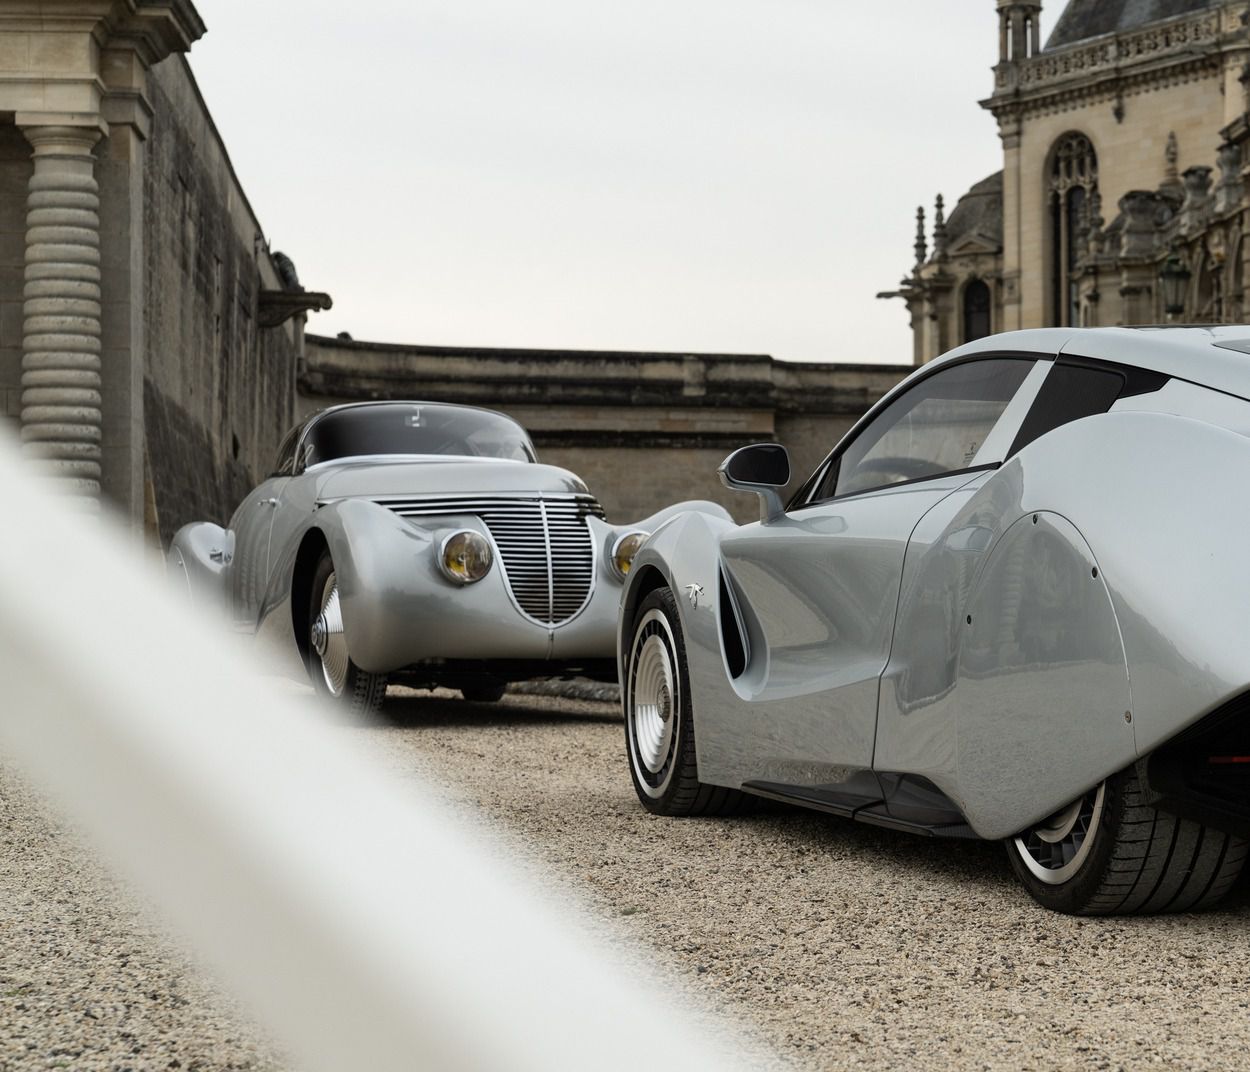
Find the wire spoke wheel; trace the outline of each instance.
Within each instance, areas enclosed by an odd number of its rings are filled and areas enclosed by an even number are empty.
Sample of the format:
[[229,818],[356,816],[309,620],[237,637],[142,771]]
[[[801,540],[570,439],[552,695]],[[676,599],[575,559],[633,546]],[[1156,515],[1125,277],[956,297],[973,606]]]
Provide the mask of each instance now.
[[1103,818],[1106,787],[1105,780],[1097,788],[1012,840],[1022,862],[1039,881],[1051,885],[1058,885],[1068,881],[1078,873],[1092,850],[1095,838]]
[[331,572],[327,578],[320,596],[320,610],[311,627],[311,646],[319,662],[326,686],[333,697],[341,697],[346,689],[350,664],[344,632],[339,592],[335,573]]

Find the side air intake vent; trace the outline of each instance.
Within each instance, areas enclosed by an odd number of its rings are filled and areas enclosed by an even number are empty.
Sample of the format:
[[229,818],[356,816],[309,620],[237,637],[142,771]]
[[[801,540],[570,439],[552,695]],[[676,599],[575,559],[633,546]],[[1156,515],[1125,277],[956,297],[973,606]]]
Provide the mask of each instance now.
[[736,679],[744,673],[748,659],[748,650],[736,604],[723,571],[719,574],[719,612],[724,652],[728,671],[731,677]]

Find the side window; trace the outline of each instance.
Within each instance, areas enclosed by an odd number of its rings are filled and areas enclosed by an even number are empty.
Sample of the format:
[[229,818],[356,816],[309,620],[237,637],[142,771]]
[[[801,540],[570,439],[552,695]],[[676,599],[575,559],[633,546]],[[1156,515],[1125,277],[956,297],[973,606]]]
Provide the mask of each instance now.
[[294,463],[295,449],[301,426],[299,424],[288,432],[279,449],[272,475],[277,476],[289,476],[294,474]]
[[825,472],[812,501],[820,501],[967,469],[1033,366],[1032,359],[992,358],[958,364],[925,378],[893,402],[846,447]]
[[1050,371],[1021,427],[1009,453],[1013,454],[1053,429],[1085,417],[1107,412],[1120,396],[1149,393],[1161,389],[1168,379],[1165,375],[1138,369],[1107,367],[1073,363],[1061,358]]

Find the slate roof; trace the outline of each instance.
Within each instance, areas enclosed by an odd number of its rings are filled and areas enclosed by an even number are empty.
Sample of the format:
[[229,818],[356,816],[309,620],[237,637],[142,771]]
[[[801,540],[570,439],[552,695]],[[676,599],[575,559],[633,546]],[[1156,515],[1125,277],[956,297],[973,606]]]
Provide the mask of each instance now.
[[947,246],[951,249],[968,236],[979,238],[995,248],[1001,248],[1003,227],[1003,172],[999,171],[974,185],[959,201],[947,221]]
[[1055,26],[1046,45],[1046,50],[1052,50],[1104,34],[1135,29],[1157,21],[1221,6],[1224,0],[1070,0]]

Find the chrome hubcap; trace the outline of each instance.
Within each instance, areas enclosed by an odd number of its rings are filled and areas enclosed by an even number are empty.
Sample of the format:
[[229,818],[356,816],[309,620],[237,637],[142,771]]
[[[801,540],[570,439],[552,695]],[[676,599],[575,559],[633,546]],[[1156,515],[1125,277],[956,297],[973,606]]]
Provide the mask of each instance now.
[[650,796],[659,797],[665,791],[674,770],[673,754],[678,742],[681,703],[679,670],[677,662],[676,645],[669,622],[663,613],[653,608],[640,620],[634,635],[626,677],[626,712],[631,761],[639,787]]
[[343,627],[340,602],[335,573],[331,572],[322,591],[319,615],[312,624],[310,636],[311,644],[320,664],[324,680],[330,693],[336,697],[342,695],[346,686],[349,662]]
[[660,634],[653,634],[645,638],[638,653],[634,681],[632,716],[639,759],[647,770],[653,774],[658,773],[663,767],[669,751],[675,725],[673,697],[676,690],[674,669],[670,653]]
[[1090,854],[1103,813],[1106,785],[1105,781],[1091,792],[1014,839],[1014,847],[1030,872],[1042,882],[1054,885],[1062,884],[1076,875]]

